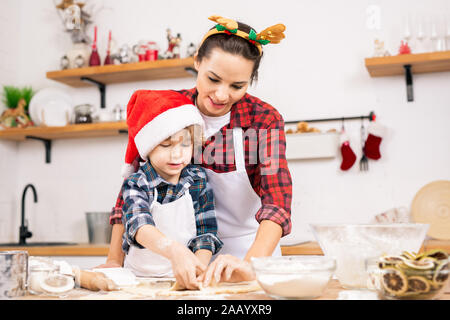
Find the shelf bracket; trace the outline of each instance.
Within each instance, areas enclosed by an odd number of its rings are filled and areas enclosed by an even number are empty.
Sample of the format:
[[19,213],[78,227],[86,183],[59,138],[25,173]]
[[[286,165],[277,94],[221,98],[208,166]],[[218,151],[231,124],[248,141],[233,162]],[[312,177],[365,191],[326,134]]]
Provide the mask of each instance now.
[[25,138],[27,139],[31,139],[41,141],[44,143],[46,154],[46,163],[51,163],[51,149],[52,141],[48,139],[37,137],[31,136],[27,136]]
[[100,108],[104,109],[106,107],[105,102],[106,86],[105,84],[87,77],[81,77],[80,79],[83,81],[90,82],[96,85],[97,85],[98,88],[100,92]]
[[413,88],[413,82],[411,69],[411,65],[409,64],[403,66],[405,70],[406,89],[407,91],[407,101],[409,102],[414,101]]

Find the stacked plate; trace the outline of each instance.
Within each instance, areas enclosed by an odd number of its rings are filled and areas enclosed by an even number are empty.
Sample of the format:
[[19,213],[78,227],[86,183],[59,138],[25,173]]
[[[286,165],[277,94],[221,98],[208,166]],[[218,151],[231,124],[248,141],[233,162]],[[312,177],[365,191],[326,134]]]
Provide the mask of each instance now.
[[72,118],[73,110],[73,106],[71,102],[70,96],[60,89],[54,88],[44,88],[46,89],[39,90],[31,99],[29,107],[29,113],[32,120],[36,126],[64,126],[70,123],[70,119]]

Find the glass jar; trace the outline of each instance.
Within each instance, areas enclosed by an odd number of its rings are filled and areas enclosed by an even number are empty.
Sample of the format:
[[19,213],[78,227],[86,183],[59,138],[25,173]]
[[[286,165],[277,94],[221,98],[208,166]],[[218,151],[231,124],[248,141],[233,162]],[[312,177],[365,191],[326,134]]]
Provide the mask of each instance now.
[[49,263],[38,263],[40,264],[33,265],[29,267],[28,287],[28,291],[32,294],[39,295],[46,292],[41,288],[41,283],[50,276],[55,275],[59,272],[59,266]]
[[74,122],[77,124],[88,123],[92,123],[93,121],[92,115],[93,111],[93,106],[89,104],[83,104],[75,107],[75,118]]

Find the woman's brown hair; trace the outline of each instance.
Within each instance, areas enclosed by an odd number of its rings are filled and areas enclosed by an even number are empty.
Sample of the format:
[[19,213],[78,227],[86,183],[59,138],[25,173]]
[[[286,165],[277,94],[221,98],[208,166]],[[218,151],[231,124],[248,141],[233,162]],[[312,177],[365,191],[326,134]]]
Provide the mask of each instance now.
[[[196,58],[198,62],[201,62],[204,57],[209,57],[213,49],[218,48],[228,53],[241,56],[254,62],[254,64],[250,80],[250,84],[251,84],[258,79],[258,70],[260,63],[263,54],[259,52],[258,48],[247,40],[235,35],[223,33],[215,34],[207,38],[202,44],[198,50]],[[252,28],[246,24],[238,22],[238,29],[249,34]]]

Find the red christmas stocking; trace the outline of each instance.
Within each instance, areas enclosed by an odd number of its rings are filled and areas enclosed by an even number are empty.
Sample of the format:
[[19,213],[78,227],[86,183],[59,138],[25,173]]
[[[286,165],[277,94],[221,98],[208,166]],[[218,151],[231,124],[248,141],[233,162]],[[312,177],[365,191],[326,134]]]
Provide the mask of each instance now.
[[368,127],[368,136],[365,142],[364,147],[364,152],[367,157],[373,160],[377,160],[381,158],[380,147],[381,142],[383,137],[385,133],[385,128],[381,125],[375,122],[371,122]]
[[356,156],[352,149],[350,145],[350,142],[348,136],[347,136],[344,131],[341,135],[340,142],[341,140],[341,145],[340,150],[341,148],[342,162],[340,168],[341,170],[345,171],[351,168],[355,162],[356,160]]

